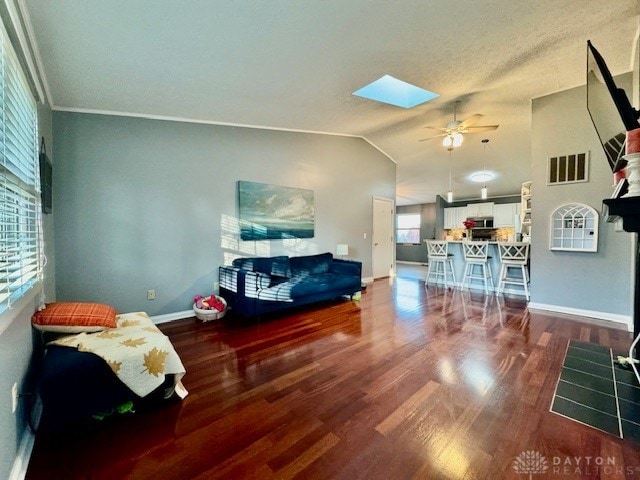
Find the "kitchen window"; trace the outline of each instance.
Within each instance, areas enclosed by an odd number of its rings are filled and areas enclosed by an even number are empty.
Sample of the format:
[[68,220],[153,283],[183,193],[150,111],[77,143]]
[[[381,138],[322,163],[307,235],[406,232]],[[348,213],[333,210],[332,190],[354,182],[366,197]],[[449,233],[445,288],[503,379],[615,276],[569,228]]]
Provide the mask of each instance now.
[[421,214],[398,214],[397,217],[396,242],[399,244],[420,244],[420,234]]

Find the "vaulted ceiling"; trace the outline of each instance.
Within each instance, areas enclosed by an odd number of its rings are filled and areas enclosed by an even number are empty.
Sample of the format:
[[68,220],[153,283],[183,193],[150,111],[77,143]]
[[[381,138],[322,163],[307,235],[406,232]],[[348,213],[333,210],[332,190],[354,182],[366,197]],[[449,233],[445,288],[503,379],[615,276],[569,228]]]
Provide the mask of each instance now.
[[[478,197],[480,187],[465,178],[484,164],[499,176],[488,184],[491,196],[517,193],[521,182],[530,179],[530,99],[584,84],[587,38],[601,51],[614,75],[631,70],[632,47],[638,24],[637,0],[540,0],[525,2],[509,0],[326,0],[322,1],[142,0],[17,0],[25,22],[32,30],[49,100],[54,109],[124,113],[364,137],[397,163],[397,204],[429,203],[448,190],[450,156],[438,140],[418,141],[433,134],[424,125],[444,127],[453,117],[453,102],[460,101],[458,120],[483,113],[480,124],[500,124],[496,131],[466,135],[463,145],[452,153],[453,188],[457,199]],[[408,110],[355,97],[352,92],[386,73],[439,94],[439,98]],[[485,148],[481,142],[484,137],[490,140]]]

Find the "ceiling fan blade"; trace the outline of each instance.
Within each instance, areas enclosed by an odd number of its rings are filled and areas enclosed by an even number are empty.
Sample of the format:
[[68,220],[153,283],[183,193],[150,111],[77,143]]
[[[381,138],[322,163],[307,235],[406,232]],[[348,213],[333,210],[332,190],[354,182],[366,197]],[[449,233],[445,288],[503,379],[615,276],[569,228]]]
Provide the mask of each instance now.
[[430,125],[425,125],[420,128],[428,128],[426,129],[434,130],[442,132],[447,132],[447,129],[445,128],[429,126]]
[[480,114],[475,114],[462,121],[459,125],[459,128],[466,128],[475,123],[481,118],[484,116]]
[[496,130],[499,126],[500,125],[487,125],[485,126],[481,126],[469,127],[464,130],[463,133],[475,133],[488,131],[492,130]]
[[440,135],[436,135],[434,136],[421,139],[418,140],[421,142],[431,140],[437,138],[443,137],[447,135],[446,134],[442,134]]

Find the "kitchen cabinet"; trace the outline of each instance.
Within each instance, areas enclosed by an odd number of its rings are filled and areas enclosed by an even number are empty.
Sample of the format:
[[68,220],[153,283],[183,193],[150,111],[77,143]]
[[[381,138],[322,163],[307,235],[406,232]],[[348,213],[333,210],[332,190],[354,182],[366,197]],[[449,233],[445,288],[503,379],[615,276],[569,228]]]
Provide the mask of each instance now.
[[519,215],[520,209],[520,203],[510,203],[508,204],[495,204],[493,209],[494,225],[495,228],[504,228],[508,227],[513,228],[516,226],[516,216]]
[[468,217],[468,211],[466,206],[461,206],[463,207],[455,207],[456,212],[455,216],[455,220],[456,220],[454,228],[464,228],[463,223]]
[[448,208],[444,208],[444,229],[451,229],[456,227],[454,227],[455,221],[455,207],[452,207]]
[[444,229],[460,229],[464,228],[463,222],[468,218],[467,207],[463,206],[464,207],[454,207],[444,208]]
[[467,217],[489,217],[493,215],[494,203],[492,202],[482,202],[478,203],[468,204],[466,208],[467,209],[466,213]]

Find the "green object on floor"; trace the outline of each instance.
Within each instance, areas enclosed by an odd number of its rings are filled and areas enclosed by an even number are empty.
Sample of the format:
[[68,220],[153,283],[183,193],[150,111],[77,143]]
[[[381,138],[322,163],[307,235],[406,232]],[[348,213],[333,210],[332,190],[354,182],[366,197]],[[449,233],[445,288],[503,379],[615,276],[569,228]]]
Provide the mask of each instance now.
[[135,413],[133,409],[134,405],[132,401],[128,401],[118,406],[116,410],[120,414],[131,413]]
[[135,413],[134,409],[134,405],[132,401],[128,401],[121,404],[114,409],[108,412],[103,412],[92,415],[95,420],[101,421],[108,417],[112,416],[116,414],[120,414]]

